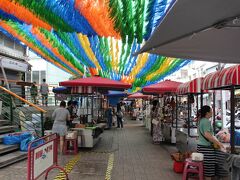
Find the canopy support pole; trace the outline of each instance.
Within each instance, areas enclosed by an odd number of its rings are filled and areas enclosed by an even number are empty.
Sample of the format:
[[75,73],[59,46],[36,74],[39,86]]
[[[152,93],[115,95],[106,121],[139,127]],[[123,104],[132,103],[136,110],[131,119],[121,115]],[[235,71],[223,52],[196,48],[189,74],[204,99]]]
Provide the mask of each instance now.
[[234,85],[231,85],[231,95],[230,99],[231,103],[231,126],[230,124],[231,137],[230,141],[231,147],[231,153],[235,153],[235,89]]
[[215,99],[216,101],[215,95],[216,95],[214,90],[213,95],[213,108],[212,106],[213,110],[213,131],[215,136],[216,132],[216,122],[215,124],[216,120],[216,115],[215,108],[216,110],[215,105]]
[[190,115],[191,111],[190,100],[190,94],[188,94],[188,120],[187,124],[188,130],[188,136],[190,136]]
[[176,95],[176,108],[175,106],[176,112],[176,131],[178,128],[178,95]]
[[201,88],[201,100],[200,98],[201,105],[200,103],[201,107],[200,105],[201,109],[203,105],[203,90]]
[[199,106],[199,102],[198,93],[196,96],[196,105],[197,103],[196,109],[197,107],[197,111],[198,113]]

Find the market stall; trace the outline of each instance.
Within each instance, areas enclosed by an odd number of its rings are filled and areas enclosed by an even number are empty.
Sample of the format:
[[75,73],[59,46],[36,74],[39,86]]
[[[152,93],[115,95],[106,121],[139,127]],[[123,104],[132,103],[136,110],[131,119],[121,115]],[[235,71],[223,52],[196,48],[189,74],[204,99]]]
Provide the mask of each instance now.
[[[132,109],[132,113],[129,115],[131,115],[131,119],[142,120],[145,126],[149,126],[146,123],[147,115],[148,117],[148,112],[146,106],[146,105],[150,103],[148,103],[151,97],[150,95],[145,95],[141,93],[137,92],[139,93],[136,93],[132,94],[127,97],[130,100],[134,100],[132,101],[140,100],[141,104],[140,102],[141,106],[140,107],[136,107]],[[134,104],[136,104],[135,102]]]
[[198,133],[197,132],[197,112],[200,106],[199,97],[201,93],[201,84],[203,80],[203,78],[197,78],[193,80],[180,85],[177,90],[178,96],[176,115],[177,115],[175,126],[176,128],[176,143],[177,149],[181,152],[185,152],[194,151],[196,150]]
[[151,119],[151,131],[153,135],[153,125],[157,126],[161,125],[160,132],[161,130],[162,140],[173,143],[175,143],[175,128],[171,126],[175,118],[176,103],[176,99],[175,94],[178,87],[178,86],[182,83],[174,81],[166,80],[159,83],[144,87],[143,89],[143,93],[149,94],[153,94],[158,95],[158,102],[155,106],[153,105],[153,115]]
[[[230,139],[231,153],[236,153],[236,151],[239,151],[239,144],[240,146],[239,138],[238,133],[239,135],[239,131],[235,125],[236,122],[239,121],[238,116],[235,115],[235,111],[239,109],[238,108],[240,104],[238,104],[237,98],[235,95],[235,90],[240,88],[240,65],[237,65],[226,68],[211,74],[205,77],[202,85],[202,89],[204,90],[208,89],[217,90],[226,90],[230,91],[231,95],[230,96],[230,107],[226,107],[230,109],[230,131],[231,137]],[[227,119],[223,119],[224,122]],[[230,144],[226,144],[227,147]]]
[[103,94],[106,94],[108,90],[122,90],[127,89],[131,87],[131,85],[117,81],[114,81],[109,79],[98,77],[90,77],[88,78],[83,78],[72,80],[61,82],[59,84],[66,87],[71,88],[71,97],[78,101],[78,117],[80,117],[80,121],[75,125],[75,128],[71,129],[78,132],[78,143],[79,147],[93,147],[97,143],[100,138],[101,130],[99,129],[104,129],[104,125],[102,124],[103,120],[104,110],[108,108],[108,104],[105,100]]

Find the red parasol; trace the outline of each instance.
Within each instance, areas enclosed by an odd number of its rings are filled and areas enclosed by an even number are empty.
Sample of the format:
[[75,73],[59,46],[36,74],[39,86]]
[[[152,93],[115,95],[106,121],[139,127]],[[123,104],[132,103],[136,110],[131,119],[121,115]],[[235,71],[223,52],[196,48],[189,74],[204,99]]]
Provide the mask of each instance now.
[[130,95],[129,94],[128,99],[148,99],[152,96],[147,95],[143,95],[142,93],[135,93]]
[[93,76],[95,77],[82,78],[73,80],[65,81],[59,83],[60,86],[72,87],[81,86],[90,86],[100,88],[117,89],[126,89],[131,88],[131,85],[129,84],[118,81],[111,80],[106,78],[99,77]]
[[164,80],[166,81],[163,81],[159,83],[147,86],[143,88],[143,92],[146,93],[165,94],[163,93],[176,93],[177,89],[180,84],[181,84],[183,83],[169,80]]

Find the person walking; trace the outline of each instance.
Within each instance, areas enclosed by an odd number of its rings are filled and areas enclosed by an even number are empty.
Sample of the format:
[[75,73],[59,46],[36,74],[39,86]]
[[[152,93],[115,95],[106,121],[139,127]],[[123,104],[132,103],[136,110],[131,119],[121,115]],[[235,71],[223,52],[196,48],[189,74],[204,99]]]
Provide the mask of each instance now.
[[55,109],[52,115],[53,120],[54,118],[53,128],[52,126],[52,131],[53,133],[57,133],[60,137],[60,153],[64,152],[63,151],[64,137],[67,133],[67,127],[66,122],[70,120],[70,114],[68,110],[66,108],[66,103],[65,101],[61,101],[60,106],[59,108]]
[[112,127],[113,111],[111,106],[110,105],[107,111],[107,116],[108,124],[108,128],[111,129]]
[[47,82],[46,84],[46,79],[43,79],[43,82],[40,86],[40,92],[42,96],[42,105],[45,106],[43,105],[47,106],[48,104],[48,96],[49,90]]
[[122,122],[123,117],[123,113],[121,109],[121,105],[119,103],[117,106],[117,115],[116,113],[117,117],[117,128],[121,128],[119,127],[123,128],[123,120]]
[[212,116],[212,110],[210,106],[205,105],[201,108],[200,113],[200,119],[198,125],[198,131],[199,137],[197,146],[197,150],[198,152],[203,154],[204,156],[203,164],[204,166],[204,175],[206,180],[209,180],[217,178],[227,179],[229,174],[228,175],[229,172],[224,168],[224,164],[226,160],[226,154],[227,153],[223,152],[224,148],[223,144],[220,142],[218,140],[213,134],[213,129],[211,125],[210,119]]
[[38,89],[36,85],[36,82],[33,82],[32,86],[31,84],[30,92],[32,100],[34,104],[38,104],[37,103],[36,99],[38,94]]
[[73,112],[74,108],[73,102],[71,99],[69,102],[68,100],[67,107],[68,112],[69,110],[70,115],[70,119],[71,120],[67,121],[67,127],[69,128],[73,128],[73,124],[72,121],[73,121],[75,117],[73,113],[75,112]]

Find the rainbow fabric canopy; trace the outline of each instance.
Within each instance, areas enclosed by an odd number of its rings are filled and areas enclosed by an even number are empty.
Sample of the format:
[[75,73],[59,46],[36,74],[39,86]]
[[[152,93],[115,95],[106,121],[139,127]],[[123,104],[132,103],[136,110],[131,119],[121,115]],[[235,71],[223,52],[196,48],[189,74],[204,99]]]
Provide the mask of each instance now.
[[137,90],[141,87],[155,83],[159,81],[189,63],[189,60],[170,58],[148,54],[142,54],[138,56],[131,56],[141,48],[144,43],[148,39],[167,11],[173,0],[78,0],[0,0],[0,31],[9,37],[22,44],[30,47],[30,49],[46,60],[67,72],[75,76],[83,75],[90,76],[98,74],[102,77],[121,81],[132,84],[133,90]]

